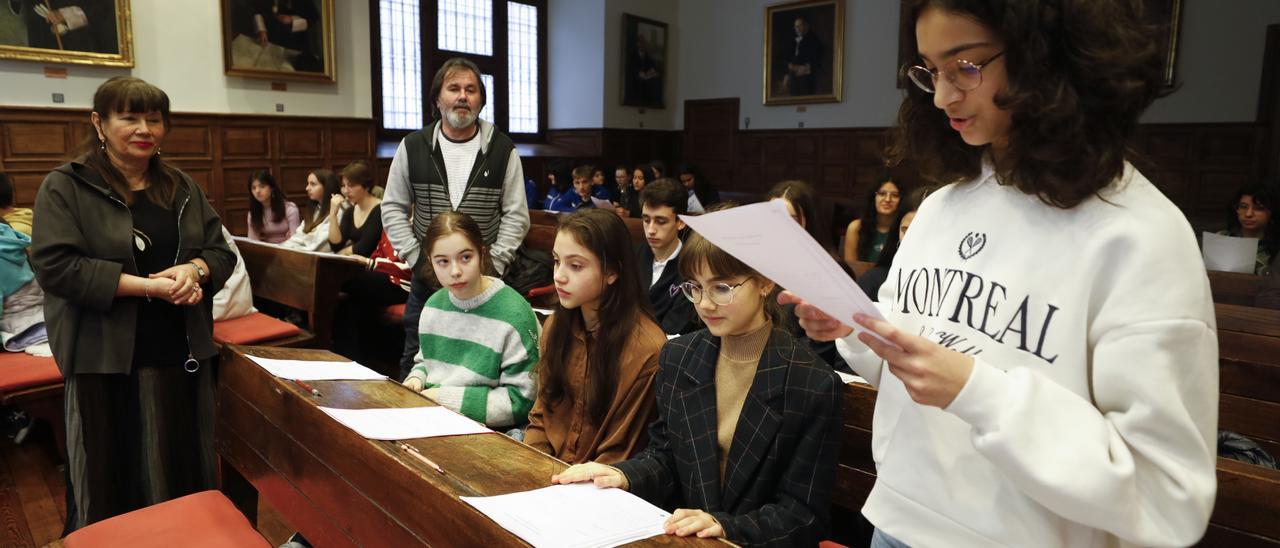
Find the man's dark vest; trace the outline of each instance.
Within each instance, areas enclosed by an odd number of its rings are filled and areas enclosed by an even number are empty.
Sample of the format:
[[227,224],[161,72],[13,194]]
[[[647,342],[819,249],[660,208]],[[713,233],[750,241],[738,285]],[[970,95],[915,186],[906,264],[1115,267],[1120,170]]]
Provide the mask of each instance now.
[[[508,136],[494,128],[486,151],[479,152],[473,165],[463,197],[457,210],[468,215],[478,223],[486,245],[491,245],[496,241],[500,224],[504,177],[514,145]],[[422,238],[435,215],[452,209],[445,165],[439,146],[432,148],[429,141],[440,121],[407,136],[404,141],[409,164],[409,174],[413,200],[413,232],[418,239]]]

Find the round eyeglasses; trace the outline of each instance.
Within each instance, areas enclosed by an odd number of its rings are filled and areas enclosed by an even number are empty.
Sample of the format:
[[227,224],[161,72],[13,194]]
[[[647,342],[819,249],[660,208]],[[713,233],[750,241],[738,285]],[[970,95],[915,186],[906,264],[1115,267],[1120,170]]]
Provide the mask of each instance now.
[[907,75],[919,88],[928,93],[935,93],[939,76],[944,76],[949,84],[961,91],[970,91],[979,87],[982,82],[982,69],[1006,52],[1002,51],[979,63],[975,63],[962,59],[953,60],[934,71],[920,65],[911,66],[907,70]]
[[704,288],[700,285],[692,281],[687,281],[678,286],[685,297],[694,304],[699,304],[705,294],[715,305],[724,306],[731,304],[738,288],[751,280],[747,279],[737,284],[730,284],[722,282],[713,284],[708,288]]

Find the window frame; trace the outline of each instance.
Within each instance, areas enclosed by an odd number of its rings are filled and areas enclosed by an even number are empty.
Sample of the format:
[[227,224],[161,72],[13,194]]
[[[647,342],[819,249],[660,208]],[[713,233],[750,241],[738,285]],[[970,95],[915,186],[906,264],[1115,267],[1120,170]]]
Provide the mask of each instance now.
[[[422,0],[419,6],[421,59],[423,64],[422,76],[423,109],[426,125],[433,122],[430,92],[435,70],[451,57],[461,57],[475,62],[482,72],[493,76],[495,89],[487,89],[488,105],[492,108],[497,127],[508,134],[516,142],[544,142],[547,128],[547,0],[490,0],[493,4],[493,56],[486,56],[439,49],[437,30],[439,8],[436,0]],[[532,6],[537,10],[538,104],[538,130],[533,133],[513,133],[509,132],[508,63],[508,1]],[[379,141],[399,141],[415,130],[392,129],[384,127],[382,111],[382,85],[380,23],[380,0],[369,0],[370,14],[371,69],[373,113]]]

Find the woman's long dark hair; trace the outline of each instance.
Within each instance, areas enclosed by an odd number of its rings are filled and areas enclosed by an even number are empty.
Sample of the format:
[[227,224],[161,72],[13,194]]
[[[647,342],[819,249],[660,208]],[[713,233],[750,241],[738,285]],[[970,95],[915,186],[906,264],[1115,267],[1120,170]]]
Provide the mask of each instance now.
[[[643,297],[646,293],[640,281],[637,260],[631,246],[629,232],[624,222],[614,212],[600,209],[584,209],[562,218],[556,238],[571,237],[596,257],[605,276],[615,274],[617,280],[605,287],[599,299],[598,315],[599,323],[594,335],[587,334],[587,386],[576,387],[580,397],[585,397],[588,415],[597,425],[603,420],[613,399],[618,382],[619,355],[625,351],[631,334],[640,320],[655,321]],[[553,404],[571,394],[568,372],[576,332],[587,333],[580,310],[570,310],[559,305],[543,336],[547,341],[539,371],[541,388],[538,396]]]
[[[108,80],[96,90],[93,99],[93,112],[97,112],[104,127],[112,116],[127,113],[145,115],[152,112],[160,113],[165,129],[170,128],[170,102],[164,90],[135,77],[119,76]],[[125,177],[111,162],[106,151],[106,143],[99,140],[96,132],[90,132],[75,154],[77,159],[100,174],[110,189],[129,205],[133,202],[133,194]],[[149,184],[144,194],[153,203],[167,209],[171,207],[182,175],[177,169],[163,160],[158,146],[156,153],[150,158],[147,174]]]
[[324,195],[319,202],[309,200],[309,209],[302,227],[303,232],[309,234],[320,224],[325,220],[331,205],[331,197],[341,193],[341,178],[332,171],[327,169],[317,169],[309,173],[310,177],[314,175],[324,188]]
[[825,249],[832,251],[830,234],[825,228],[825,224],[819,217],[817,209],[817,194],[811,185],[804,181],[798,180],[785,180],[774,185],[765,196],[769,200],[780,198],[789,202],[803,220],[806,231]]
[[1242,235],[1242,228],[1235,208],[1244,196],[1251,196],[1255,204],[1261,204],[1268,209],[1271,215],[1267,224],[1263,230],[1263,235],[1258,246],[1269,255],[1273,257],[1280,253],[1280,221],[1275,218],[1280,207],[1280,196],[1273,180],[1260,183],[1246,185],[1236,192],[1228,207],[1227,214],[1227,228],[1230,235]]
[[251,225],[257,231],[262,232],[264,225],[264,207],[257,199],[252,196],[252,186],[255,181],[271,188],[271,210],[274,222],[279,222],[285,219],[286,208],[285,204],[286,198],[283,191],[277,184],[270,172],[263,170],[252,173],[247,183],[247,188],[250,194],[249,207]]
[[[899,218],[898,214],[902,210],[907,192],[906,188],[898,182],[885,174],[879,178],[879,182],[867,192],[860,218],[860,224],[857,239],[859,260],[866,260],[870,255],[874,239],[878,231],[878,212],[876,207],[877,193],[887,183],[892,183],[897,187],[899,194],[899,202],[896,210],[892,215],[895,220]],[[889,238],[896,238],[896,222],[889,229]],[[882,250],[888,246],[888,240]]]
[[[1128,151],[1127,145],[1144,110],[1157,98],[1171,91],[1165,88],[1157,28],[1143,22],[1142,3],[1137,0],[908,0],[900,30],[910,43],[911,51],[917,51],[915,24],[922,11],[931,7],[974,18],[1003,41],[1008,87],[996,95],[995,105],[1012,113],[1008,145],[994,167],[1000,184],[1010,185],[1054,207],[1070,209],[1120,177]],[[929,183],[946,184],[976,177],[988,147],[969,146],[947,125],[947,114],[933,105],[934,96],[908,83],[888,155],[892,164],[909,161]]]
[[704,175],[696,165],[690,163],[686,163],[679,166],[676,179],[686,174],[691,174],[694,178],[694,186],[693,190],[695,195],[704,209],[720,202],[719,192]]

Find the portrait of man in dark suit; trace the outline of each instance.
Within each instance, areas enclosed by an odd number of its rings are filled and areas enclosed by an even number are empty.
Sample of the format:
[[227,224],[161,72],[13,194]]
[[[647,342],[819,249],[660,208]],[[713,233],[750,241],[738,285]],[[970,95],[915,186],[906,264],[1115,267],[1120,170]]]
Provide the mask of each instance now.
[[622,105],[629,106],[664,108],[664,91],[666,67],[667,24],[624,13],[624,71],[622,83],[623,93]]
[[22,46],[60,51],[70,51],[115,54],[120,52],[117,24],[117,8],[115,0],[4,0],[0,7],[0,45]]
[[797,103],[838,101],[840,92],[840,65],[842,41],[842,0],[810,0],[766,7],[766,38],[768,46],[766,57],[766,103]]
[[330,39],[332,22],[325,19],[332,10],[324,0],[224,0],[228,69],[235,71],[294,73],[321,75],[327,72],[325,56],[332,50],[326,41]]

